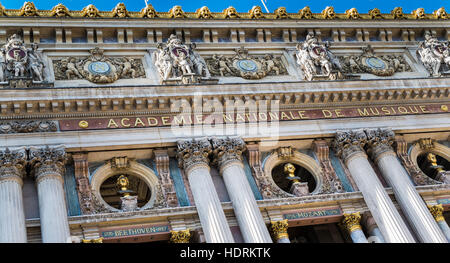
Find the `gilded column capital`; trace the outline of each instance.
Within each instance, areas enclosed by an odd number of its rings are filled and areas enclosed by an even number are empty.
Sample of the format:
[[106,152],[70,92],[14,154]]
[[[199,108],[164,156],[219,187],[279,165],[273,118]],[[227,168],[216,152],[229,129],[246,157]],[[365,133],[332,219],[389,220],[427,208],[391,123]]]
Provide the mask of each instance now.
[[371,158],[375,161],[383,155],[386,154],[390,154],[395,155],[392,146],[395,141],[395,133],[389,128],[378,128],[376,129],[366,129],[364,130],[366,134],[367,138],[367,142],[368,152]]
[[444,211],[442,204],[437,204],[439,205],[428,205],[428,210],[429,208],[430,212],[438,223],[440,221],[445,221],[444,217],[443,216],[443,209]]
[[3,150],[0,150],[0,180],[13,179],[17,179],[21,184],[23,178],[25,174],[25,166],[27,162],[27,156],[25,147],[21,147],[23,148],[11,149],[7,148]]
[[103,243],[103,237],[99,237],[101,238],[89,239],[82,239],[82,243]]
[[357,230],[361,230],[361,224],[360,226],[361,216],[359,212],[357,212],[355,213],[348,214],[344,213],[344,218],[342,222],[343,225],[350,233]]
[[214,159],[214,164],[215,162],[222,171],[229,163],[237,161],[242,164],[242,154],[244,150],[245,152],[246,147],[245,142],[239,137],[226,137],[222,138],[214,138],[211,140],[213,149]]
[[270,229],[273,234],[273,235],[276,240],[284,239],[289,239],[288,232],[287,233],[288,227],[288,219],[284,219],[284,220],[275,221],[271,221]]
[[36,183],[39,183],[40,181],[48,176],[55,176],[62,181],[62,176],[64,172],[64,165],[67,159],[67,157],[64,146],[49,147],[48,145],[44,147],[30,147],[29,153],[30,163],[33,169],[33,173],[36,178]]
[[179,164],[186,172],[199,165],[209,167],[209,160],[208,156],[211,154],[212,150],[211,144],[206,138],[197,139],[183,140],[177,142],[177,155]]
[[367,137],[365,133],[361,128],[360,130],[337,131],[335,135],[335,139],[332,141],[331,145],[335,151],[337,155],[345,161],[348,161],[353,156],[362,154],[366,156],[363,148],[367,142]]
[[172,230],[169,232],[171,233],[170,242],[175,243],[189,243],[191,236],[190,228],[185,230],[174,231]]

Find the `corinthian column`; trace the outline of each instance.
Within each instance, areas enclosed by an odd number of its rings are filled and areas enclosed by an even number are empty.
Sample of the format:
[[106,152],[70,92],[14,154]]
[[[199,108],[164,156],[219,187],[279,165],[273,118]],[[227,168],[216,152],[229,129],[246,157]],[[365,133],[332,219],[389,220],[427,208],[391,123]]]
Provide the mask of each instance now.
[[277,243],[290,243],[290,240],[288,234],[288,219],[284,219],[284,220],[275,221],[271,221],[271,225],[270,225],[273,235],[273,236]]
[[66,154],[64,148],[60,146],[51,148],[47,146],[44,148],[30,148],[30,161],[32,165],[37,187],[39,206],[42,237],[43,243],[63,243],[70,242],[70,232],[69,228],[63,183],[64,163],[66,159]]
[[25,148],[21,148],[11,150],[7,149],[0,151],[0,243],[27,243],[27,238],[23,203],[22,190],[23,182],[22,180],[25,172],[26,156],[26,152]]
[[188,179],[205,237],[207,243],[232,243],[234,240],[217,193],[211,177],[208,156],[212,150],[210,142],[207,139],[191,140],[178,141],[178,159],[181,167],[183,167]]
[[386,241],[390,243],[414,243],[415,241],[394,205],[392,201],[379,180],[375,172],[372,168],[362,147],[366,144],[367,138],[363,130],[357,130],[355,131],[347,131],[337,132],[333,142],[333,146],[339,157],[343,159],[351,174],[355,182],[362,193],[365,201]]
[[212,139],[212,143],[215,160],[219,168],[232,203],[239,226],[245,242],[250,243],[272,243],[269,232],[254,197],[253,192],[247,180],[242,159],[242,153],[245,149],[245,143],[241,138],[237,137],[232,138],[229,137],[225,138],[216,138]]
[[437,205],[429,206],[428,207],[428,208],[439,226],[449,242],[450,242],[450,228],[445,220],[445,219],[443,215],[443,208],[442,204]]
[[383,176],[394,191],[395,197],[409,222],[421,242],[430,243],[439,243],[443,242],[447,243],[447,240],[432,216],[423,200],[416,190],[410,179],[408,174],[397,157],[391,146],[395,138],[394,132],[389,129],[365,129],[368,140],[368,153],[380,170]]
[[362,230],[360,223],[361,219],[361,215],[358,211],[357,213],[345,214],[342,223],[349,233],[350,236],[354,243],[368,243],[368,241],[363,231]]

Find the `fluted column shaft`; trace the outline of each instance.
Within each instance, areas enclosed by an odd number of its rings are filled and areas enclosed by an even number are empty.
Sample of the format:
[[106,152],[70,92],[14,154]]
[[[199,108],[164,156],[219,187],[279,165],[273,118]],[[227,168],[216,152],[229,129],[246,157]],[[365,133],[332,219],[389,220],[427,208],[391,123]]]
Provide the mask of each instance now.
[[64,147],[52,148],[46,147],[44,148],[30,148],[30,157],[34,170],[34,174],[36,178],[39,206],[41,227],[42,239],[43,243],[65,243],[70,242],[70,231],[69,227],[63,182],[64,163],[66,157]]
[[201,140],[187,140],[178,142],[178,159],[185,172],[187,175],[190,186],[203,230],[206,242],[211,243],[233,243],[234,241],[232,234],[210,174],[208,156],[211,151],[211,144],[205,139]]
[[351,131],[347,132],[337,132],[335,141],[332,143],[338,154],[344,161],[360,191],[362,192],[364,199],[386,241],[390,243],[414,243],[415,241],[392,201],[379,180],[375,172],[372,168],[362,147],[367,139],[363,131]]
[[237,137],[217,138],[212,139],[213,151],[215,155],[215,161],[218,165],[233,206],[238,223],[245,242],[250,243],[273,243],[270,235],[255,199],[251,188],[246,177],[242,159],[242,153],[245,149],[245,143],[241,138]]
[[447,243],[447,240],[434,219],[423,200],[416,190],[403,166],[402,166],[395,153],[390,146],[394,139],[394,135],[392,131],[387,129],[380,129],[376,130],[365,130],[369,140],[369,154],[376,164],[389,185],[393,188],[395,197],[410,224],[420,241],[426,243]]
[[24,174],[24,168],[26,160],[26,153],[24,148],[12,150],[7,149],[0,152],[0,243],[27,243],[27,238],[25,220],[22,191],[23,182],[22,178]]

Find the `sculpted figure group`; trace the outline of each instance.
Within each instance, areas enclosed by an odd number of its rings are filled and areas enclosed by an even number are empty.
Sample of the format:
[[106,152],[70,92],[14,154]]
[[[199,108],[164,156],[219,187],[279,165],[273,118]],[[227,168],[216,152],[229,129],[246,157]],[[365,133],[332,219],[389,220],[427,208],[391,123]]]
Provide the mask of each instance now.
[[417,53],[419,59],[432,76],[437,77],[443,74],[450,74],[450,41],[440,41],[435,37],[428,33],[425,34],[425,39],[419,46]]
[[1,53],[2,57],[0,75],[0,81],[6,81],[12,79],[30,79],[41,82],[44,81],[44,75],[43,71],[45,66],[42,59],[42,54],[37,51],[38,45],[33,43],[30,48],[26,48],[20,36],[14,34],[9,37],[6,44],[1,49]]
[[152,57],[159,74],[161,81],[163,82],[171,80],[180,80],[182,83],[197,82],[202,78],[209,79],[210,75],[209,71],[203,58],[195,51],[196,46],[195,42],[189,45],[184,44],[177,36],[172,34],[169,38],[167,44],[159,43],[156,51],[152,53]]

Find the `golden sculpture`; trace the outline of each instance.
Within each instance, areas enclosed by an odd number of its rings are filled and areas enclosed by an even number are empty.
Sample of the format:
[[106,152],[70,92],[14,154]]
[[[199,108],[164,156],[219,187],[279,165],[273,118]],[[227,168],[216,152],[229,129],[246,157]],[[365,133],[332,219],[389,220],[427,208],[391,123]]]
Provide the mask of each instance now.
[[289,18],[288,14],[285,7],[280,7],[278,8],[274,11],[274,12],[276,16],[276,19],[285,19]]
[[206,6],[204,6],[196,10],[196,17],[202,19],[209,19],[213,18],[212,14],[208,7]]
[[284,172],[287,176],[286,178],[293,181],[293,183],[297,183],[300,182],[298,178],[295,174],[295,170],[296,170],[295,166],[291,163],[286,163],[284,166]]
[[417,9],[412,11],[412,13],[416,19],[423,19],[427,18],[425,16],[425,12],[424,8],[419,8]]
[[129,17],[129,14],[126,8],[124,3],[118,3],[114,9],[112,11],[112,17],[117,17],[122,18]]
[[437,160],[436,155],[432,153],[428,153],[427,156],[427,161],[431,164],[431,168],[435,169],[437,173],[445,172],[441,165],[439,165],[437,164]]
[[223,9],[224,18],[234,19],[235,18],[240,18],[240,17],[237,12],[235,8],[231,6],[229,7],[224,10]]
[[185,18],[186,16],[186,15],[182,9],[182,7],[178,5],[177,5],[173,7],[169,10],[169,17],[172,18]]
[[170,242],[175,243],[189,243],[191,235],[190,229],[185,229],[187,230],[171,231],[170,230],[171,235],[170,240]]
[[284,219],[286,220],[275,221],[271,221],[271,226],[270,226],[272,234],[276,240],[285,239],[289,239],[288,232],[287,233],[288,227],[288,219]]
[[372,19],[381,19],[383,18],[379,9],[377,8],[375,8],[369,11],[369,15],[370,15]]
[[322,18],[327,19],[334,19],[336,18],[336,14],[333,7],[331,6],[327,6],[322,12]]
[[300,18],[305,19],[311,19],[312,17],[312,13],[309,6],[305,6],[303,9],[299,10]]
[[264,16],[262,10],[260,6],[253,6],[251,10],[249,10],[249,14],[251,19],[260,19],[264,18]]
[[344,212],[344,218],[342,222],[343,226],[350,232],[352,232],[357,230],[361,230],[360,219],[361,221],[361,216],[359,212],[355,212],[357,213],[345,214]]
[[157,13],[153,6],[151,4],[147,4],[147,6],[140,11],[140,17],[153,18],[158,17]]
[[392,14],[394,19],[403,19],[405,18],[403,12],[402,7],[396,7],[391,11],[391,15]]
[[50,14],[51,16],[62,17],[69,17],[71,16],[67,7],[60,3],[59,4],[53,7]]
[[448,19],[448,17],[447,12],[446,12],[444,7],[443,7],[439,8],[440,9],[434,11],[433,14],[436,19]]
[[37,12],[37,8],[35,6],[33,2],[25,2],[21,9],[20,10],[18,14],[20,16],[39,16]]
[[360,16],[356,8],[352,8],[348,10],[346,10],[346,15],[348,19],[359,19],[360,17]]
[[96,17],[100,17],[99,10],[93,5],[91,4],[83,8],[82,13],[82,17],[89,17],[93,18]]
[[121,175],[117,180],[116,184],[120,189],[118,192],[124,196],[122,197],[126,197],[131,195],[129,194],[133,192],[132,191],[128,189],[129,185],[129,181],[127,177],[125,175]]
[[444,211],[442,204],[437,204],[439,205],[428,205],[428,208],[430,212],[438,223],[440,221],[445,221],[445,218],[443,216],[443,209]]

